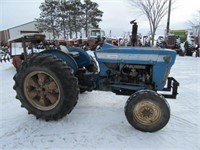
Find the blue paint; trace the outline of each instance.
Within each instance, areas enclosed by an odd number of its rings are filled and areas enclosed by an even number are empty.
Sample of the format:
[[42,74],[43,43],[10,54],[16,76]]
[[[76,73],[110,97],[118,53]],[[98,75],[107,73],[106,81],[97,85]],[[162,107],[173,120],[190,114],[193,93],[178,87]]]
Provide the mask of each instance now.
[[70,55],[58,50],[46,50],[40,53],[50,54],[55,56],[60,59],[61,59],[66,62],[66,64],[74,70],[74,72],[78,71],[78,66],[76,62]]

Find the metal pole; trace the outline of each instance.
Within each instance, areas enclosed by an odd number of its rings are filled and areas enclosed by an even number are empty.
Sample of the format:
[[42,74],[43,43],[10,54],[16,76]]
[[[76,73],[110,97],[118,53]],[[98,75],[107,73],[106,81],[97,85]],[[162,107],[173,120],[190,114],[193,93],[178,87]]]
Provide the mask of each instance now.
[[168,14],[167,27],[166,33],[168,36],[170,24],[170,20],[171,8],[171,0],[169,0],[169,3]]

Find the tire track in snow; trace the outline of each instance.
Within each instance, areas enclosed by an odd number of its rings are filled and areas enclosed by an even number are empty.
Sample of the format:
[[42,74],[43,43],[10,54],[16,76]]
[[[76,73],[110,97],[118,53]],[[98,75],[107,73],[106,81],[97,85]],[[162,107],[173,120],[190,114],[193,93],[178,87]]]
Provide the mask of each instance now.
[[182,125],[193,128],[196,127],[198,127],[198,124],[193,123],[189,121],[178,116],[176,116],[172,114],[171,113],[171,117],[175,120],[174,121],[180,125]]

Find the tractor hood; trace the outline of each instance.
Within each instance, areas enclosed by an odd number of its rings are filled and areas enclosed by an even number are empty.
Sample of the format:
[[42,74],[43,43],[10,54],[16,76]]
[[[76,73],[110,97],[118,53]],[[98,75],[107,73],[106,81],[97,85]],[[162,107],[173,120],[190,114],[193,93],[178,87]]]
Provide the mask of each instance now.
[[176,56],[176,52],[172,50],[168,49],[155,48],[145,47],[122,47],[114,46],[110,44],[106,43],[104,43],[103,47],[95,52],[96,59],[100,62],[115,63],[122,63],[133,64],[131,63],[138,64],[154,64],[159,62],[162,63],[169,64],[166,66],[170,67],[174,64]]

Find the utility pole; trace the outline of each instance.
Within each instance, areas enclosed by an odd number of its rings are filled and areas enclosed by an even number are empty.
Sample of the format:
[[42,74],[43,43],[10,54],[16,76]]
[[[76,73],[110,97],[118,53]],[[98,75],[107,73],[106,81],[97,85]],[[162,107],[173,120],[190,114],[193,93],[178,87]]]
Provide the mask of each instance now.
[[168,14],[167,27],[166,32],[167,36],[169,32],[170,22],[171,8],[171,0],[169,0]]

